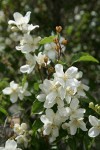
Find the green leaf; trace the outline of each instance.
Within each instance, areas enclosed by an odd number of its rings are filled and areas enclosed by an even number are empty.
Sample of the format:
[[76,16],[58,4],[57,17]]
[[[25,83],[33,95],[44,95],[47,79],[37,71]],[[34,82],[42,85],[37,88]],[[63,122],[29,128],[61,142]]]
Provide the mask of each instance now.
[[70,64],[75,64],[73,63],[84,61],[85,62],[89,61],[99,63],[99,61],[95,58],[89,54],[87,53],[82,53],[84,52],[76,54],[72,57],[72,63]]
[[53,42],[53,39],[57,36],[48,36],[50,37],[46,37],[42,39],[39,43],[40,44],[44,44]]
[[32,112],[34,114],[39,114],[42,110],[43,112],[44,106],[43,108],[43,103],[39,101],[36,99],[33,104],[32,107],[31,113]]
[[38,119],[33,123],[32,127],[33,133],[34,135],[37,131],[39,129],[43,126],[43,124],[40,119]]
[[34,90],[38,91],[39,89],[39,83],[35,82],[37,83],[34,83]]
[[7,111],[3,108],[0,106],[0,112],[6,115],[8,115]]

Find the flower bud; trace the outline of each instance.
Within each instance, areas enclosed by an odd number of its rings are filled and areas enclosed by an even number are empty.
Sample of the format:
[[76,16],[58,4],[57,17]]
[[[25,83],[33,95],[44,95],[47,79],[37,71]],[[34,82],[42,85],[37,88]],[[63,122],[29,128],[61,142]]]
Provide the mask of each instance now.
[[53,67],[49,67],[48,70],[48,72],[49,74],[54,72],[54,68]]
[[58,38],[54,38],[53,41],[53,42],[57,44],[58,42]]
[[46,55],[44,58],[44,62],[47,63],[48,61],[48,57]]
[[98,106],[99,107],[97,103],[95,106],[95,110],[98,110]]
[[92,102],[89,103],[89,108],[94,108],[94,103]]
[[62,42],[63,45],[66,45],[68,42],[65,38]]
[[60,26],[56,26],[56,30],[59,34],[62,30],[62,27]]
[[11,30],[14,32],[18,31],[18,28],[15,26],[14,26],[10,28],[12,29]]

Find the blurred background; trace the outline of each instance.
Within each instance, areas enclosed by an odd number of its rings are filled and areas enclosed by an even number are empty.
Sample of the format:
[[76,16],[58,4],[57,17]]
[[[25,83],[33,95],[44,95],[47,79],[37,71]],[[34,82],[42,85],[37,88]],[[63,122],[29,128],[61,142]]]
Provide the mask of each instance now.
[[[21,38],[21,33],[16,32],[12,32],[10,28],[8,26],[8,20],[13,20],[13,13],[15,12],[19,12],[25,15],[27,11],[31,11],[31,18],[30,22],[34,25],[39,24],[40,28],[35,30],[32,34],[38,35],[42,37],[51,35],[52,32],[55,32],[55,27],[59,25],[63,26],[62,36],[64,36],[68,41],[68,43],[66,47],[66,58],[70,63],[70,59],[71,55],[76,54],[79,52],[86,52],[90,54],[96,58],[96,59],[100,60],[100,0],[90,0],[92,1],[86,0],[14,0],[16,1],[10,0],[0,0],[0,81],[0,90],[2,90],[8,83],[8,81],[14,80],[19,81],[22,76],[19,70],[20,67],[25,60],[20,52],[16,51],[15,46],[18,45],[19,41]],[[100,65],[98,64],[84,62],[86,63],[76,63],[75,65],[81,69],[79,70],[82,70],[84,74],[84,82],[90,86],[91,99],[94,97],[96,101],[100,104]],[[97,142],[97,148],[92,149],[94,150],[96,149],[99,150],[100,148]],[[2,94],[0,93],[1,94],[0,98],[0,102],[2,99]],[[6,104],[2,104],[5,105],[6,107]]]

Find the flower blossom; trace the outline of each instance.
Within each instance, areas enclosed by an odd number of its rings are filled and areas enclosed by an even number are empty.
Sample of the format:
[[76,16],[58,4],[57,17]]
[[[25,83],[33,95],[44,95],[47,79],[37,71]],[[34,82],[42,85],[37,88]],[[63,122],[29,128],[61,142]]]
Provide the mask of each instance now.
[[56,138],[57,137],[59,136],[59,128],[61,124],[64,120],[64,118],[60,116],[58,112],[54,113],[52,109],[46,109],[46,115],[42,115],[40,119],[42,119],[40,120],[44,123],[43,130],[43,134],[45,135],[49,135],[50,137],[50,142],[53,142]]
[[89,121],[90,123],[93,127],[89,129],[88,134],[90,137],[95,137],[99,135],[100,133],[100,119],[98,119],[94,116],[89,115],[91,116],[89,116]]
[[48,57],[44,54],[43,55],[41,51],[38,55],[38,56],[35,55],[36,62],[37,62],[40,68],[42,67],[40,66],[45,66],[49,64],[50,62]]
[[6,142],[5,147],[0,147],[0,150],[22,150],[19,148],[17,148],[17,143],[13,140],[8,139]]
[[75,118],[70,121],[68,122],[70,123],[64,123],[62,126],[63,129],[71,129],[69,131],[71,135],[75,135],[77,131],[78,127],[79,128],[84,131],[87,131],[86,125],[83,121],[83,118]]
[[30,74],[33,70],[36,64],[35,56],[34,56],[30,54],[26,54],[25,56],[27,61],[27,64],[20,67],[20,71],[23,73],[27,73]]
[[3,94],[8,95],[10,95],[10,101],[13,103],[17,102],[18,98],[21,100],[23,100],[24,96],[30,96],[31,94],[28,90],[27,92],[28,83],[26,82],[22,88],[22,86],[18,86],[20,85],[18,84],[13,81],[10,82],[10,87],[5,87],[7,88],[3,89],[3,92],[2,90]]
[[31,13],[32,12],[28,11],[25,16],[21,16],[23,15],[18,12],[15,12],[13,16],[15,21],[11,20],[9,20],[8,24],[10,25],[14,25],[12,28],[15,26],[20,30],[24,32],[28,32],[28,33],[38,27],[40,26],[37,25],[33,26],[32,24],[28,24],[30,19],[30,15]]
[[43,93],[37,96],[37,98],[38,100],[43,102],[44,100],[44,107],[46,108],[50,108],[54,106],[55,103],[56,105],[56,102],[59,106],[62,105],[60,106],[64,105],[63,102],[60,97],[59,92],[60,85],[58,81],[57,83],[54,79],[53,81],[45,79],[43,83],[43,84],[40,85],[40,89],[44,92]]
[[38,49],[39,44],[38,46],[40,39],[41,41],[41,37],[39,37],[31,38],[33,37],[29,34],[24,34],[24,36],[20,42],[20,45],[15,47],[17,48],[16,49],[21,51],[23,53],[35,52],[36,49]]
[[[44,52],[43,53],[47,55],[50,59],[54,61],[56,59],[57,55],[57,51],[55,50],[56,44],[52,42],[51,43],[45,44],[44,47]],[[65,46],[62,44],[61,44],[64,39],[63,37],[60,37],[60,40],[59,40],[62,51],[63,53],[65,50]]]
[[18,97],[19,89],[19,85],[13,81],[10,82],[10,87],[6,87],[3,91],[3,94],[8,95],[10,95],[10,100],[13,104],[14,103],[17,101]]
[[15,140],[16,140],[18,144],[24,144],[25,148],[27,148],[29,140],[27,137],[28,135],[28,127],[26,123],[22,123],[21,125],[17,123],[14,125],[14,132],[16,135]]

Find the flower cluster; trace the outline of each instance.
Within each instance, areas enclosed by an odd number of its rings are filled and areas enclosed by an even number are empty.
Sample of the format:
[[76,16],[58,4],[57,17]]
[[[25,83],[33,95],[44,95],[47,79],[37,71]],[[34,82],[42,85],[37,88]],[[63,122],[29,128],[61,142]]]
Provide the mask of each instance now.
[[[19,45],[15,49],[24,54],[27,63],[20,67],[20,72],[29,74],[36,70],[35,68],[36,66],[40,74],[42,67],[45,67],[45,71],[48,76],[49,77],[43,80],[41,77],[43,83],[38,86],[41,90],[41,94],[37,95],[37,99],[42,102],[45,109],[45,114],[41,115],[40,119],[43,123],[43,126],[40,131],[42,131],[44,136],[48,136],[50,142],[54,142],[59,135],[59,129],[67,130],[68,135],[74,135],[77,133],[77,129],[79,128],[84,131],[88,130],[84,121],[84,115],[87,109],[81,108],[80,104],[80,98],[86,98],[86,93],[89,89],[88,85],[83,84],[81,79],[82,77],[82,72],[77,70],[79,69],[73,66],[69,67],[66,71],[60,63],[55,65],[55,62],[60,62],[61,55],[65,50],[65,45],[67,44],[67,40],[60,36],[60,31],[61,33],[62,27],[57,25],[56,30],[57,34],[52,41],[48,43],[48,42],[44,44],[44,49],[45,50],[41,51],[41,45],[40,47],[41,37],[39,36],[33,36],[29,33],[34,29],[39,27],[39,25],[35,25],[29,24],[31,12],[27,12],[25,16],[23,16],[17,12],[13,15],[15,21],[11,20],[8,22],[14,32],[15,31],[20,30],[23,34],[16,40],[17,32],[11,36],[12,38],[15,36],[16,41],[20,41]],[[30,96],[32,93],[27,90],[28,86],[28,82],[25,82],[23,86],[21,86],[13,81],[11,81],[10,86],[3,89],[3,94],[10,95],[10,101],[13,103],[17,102],[18,99],[23,100],[25,96]],[[19,145],[23,143],[25,148],[27,148],[29,140],[29,136],[28,125],[25,123],[20,124],[16,123],[13,127],[14,134],[14,138]],[[90,124],[93,126],[88,132],[89,137],[95,137],[100,134],[100,120],[90,114],[89,119]],[[9,149],[20,150],[22,149],[17,148],[17,145],[15,141],[10,139],[6,141],[5,148],[1,147],[0,146],[0,150],[4,150]],[[54,74],[49,76],[49,66],[55,70]],[[52,67],[51,62],[56,67]],[[5,42],[9,43],[9,40]],[[43,69],[42,72],[43,74]]]
[[33,38],[30,34],[30,31],[34,30],[34,29],[39,27],[39,25],[37,25],[33,26],[32,24],[28,24],[30,19],[30,16],[31,12],[27,12],[25,16],[23,17],[20,13],[16,12],[13,16],[15,21],[11,20],[8,23],[8,24],[13,25],[12,27],[13,31],[17,26],[17,29],[21,30],[23,34],[23,36],[20,41],[20,45],[15,47],[17,48],[16,49],[22,52],[25,56],[27,62],[25,63],[27,64],[20,67],[20,71],[23,73],[27,73],[30,74],[32,72],[36,65],[37,64],[38,64],[40,68],[42,66],[40,65],[45,65],[45,66],[49,64],[50,63],[49,58],[45,64],[45,59],[47,56],[41,52],[38,53],[38,56],[35,55],[35,51],[39,49],[39,43],[41,39],[41,37],[40,36],[36,37],[34,36]]
[[[76,134],[78,128],[82,129],[83,131],[87,131],[86,125],[83,120],[84,118],[84,114],[86,110],[82,108],[80,108],[79,103],[79,99],[80,97],[84,97],[86,96],[85,91],[88,91],[89,87],[84,84],[79,80],[82,76],[82,72],[78,72],[78,70],[77,68],[73,66],[69,68],[64,72],[63,70],[63,66],[60,64],[56,64],[55,67],[54,79],[49,80],[47,79],[44,80],[43,84],[39,84],[41,85],[39,86],[42,91],[40,95],[37,96],[37,99],[42,102],[44,102],[44,106],[46,109],[46,115],[42,115],[41,117],[41,121],[44,123],[43,130],[43,134],[46,135],[50,135],[50,139],[52,139],[51,141],[55,140],[55,139],[59,134],[59,130],[62,124],[62,128],[64,129],[68,129],[69,133],[69,134],[74,135]],[[53,112],[53,107],[56,103],[57,107],[56,113]],[[55,121],[55,116],[57,116],[57,121]],[[54,134],[55,131],[55,136]]]
[[14,132],[16,137],[15,140],[16,140],[18,144],[24,144],[25,148],[26,147],[28,146],[29,138],[28,140],[29,135],[28,131],[28,127],[26,123],[22,123],[21,125],[17,123],[14,125]]

